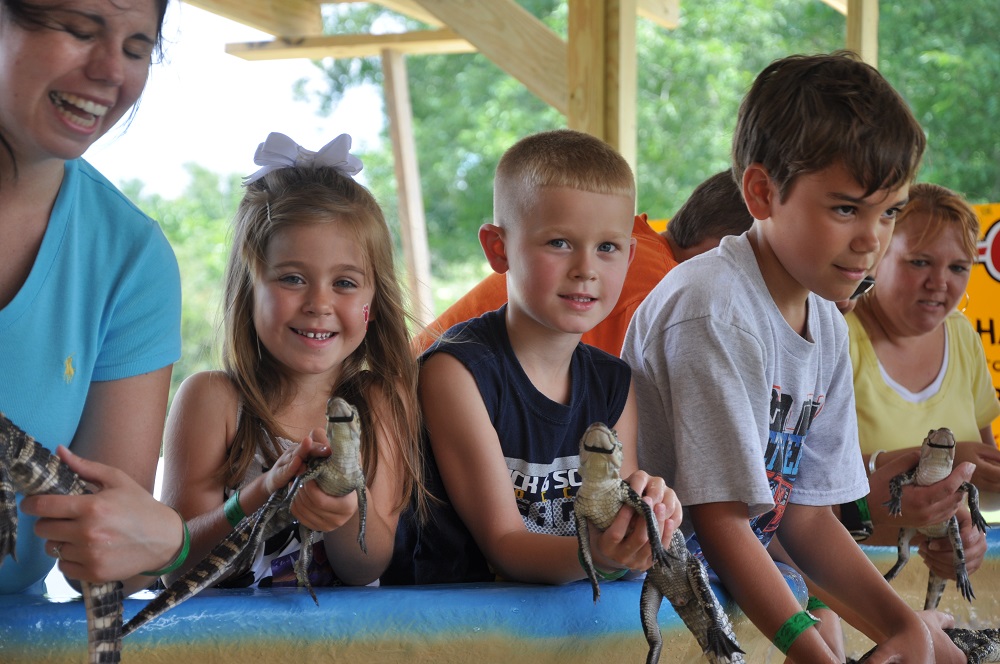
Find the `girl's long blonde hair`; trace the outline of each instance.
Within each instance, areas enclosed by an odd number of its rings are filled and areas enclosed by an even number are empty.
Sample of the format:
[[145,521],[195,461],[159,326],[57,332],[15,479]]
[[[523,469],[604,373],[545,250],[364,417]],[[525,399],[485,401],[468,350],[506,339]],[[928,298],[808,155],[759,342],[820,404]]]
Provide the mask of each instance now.
[[[345,360],[337,382],[330,386],[330,396],[338,395],[358,407],[362,428],[362,462],[368,484],[374,479],[379,464],[374,432],[382,429],[399,441],[398,460],[405,474],[399,507],[416,495],[422,509],[424,496],[420,444],[421,419],[416,394],[417,366],[410,353],[407,310],[395,267],[392,238],[379,205],[366,188],[330,167],[290,167],[272,171],[249,184],[235,216],[231,251],[226,270],[224,301],[223,367],[240,394],[241,406],[236,433],[220,476],[228,487],[237,487],[259,451],[270,466],[280,455],[276,433],[282,430],[273,415],[288,397],[279,364],[259,341],[254,324],[254,277],[264,265],[267,246],[278,230],[292,225],[337,223],[354,234],[364,250],[364,264],[374,287],[368,330],[360,346]],[[377,411],[371,407],[373,390],[386,407]]]

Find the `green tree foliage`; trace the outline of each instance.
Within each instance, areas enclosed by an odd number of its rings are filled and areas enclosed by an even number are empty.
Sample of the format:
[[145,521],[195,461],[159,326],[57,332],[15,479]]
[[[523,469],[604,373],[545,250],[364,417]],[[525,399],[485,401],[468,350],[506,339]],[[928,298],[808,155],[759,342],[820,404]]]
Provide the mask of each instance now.
[[[828,52],[844,46],[845,18],[820,0],[681,0],[681,25],[672,32],[640,19],[637,30],[639,72],[637,109],[639,209],[654,218],[669,217],[701,180],[728,165],[731,135],[740,99],[757,73],[770,61],[791,53]],[[966,193],[973,201],[1000,200],[1000,133],[994,131],[1000,101],[1000,53],[994,43],[1000,22],[993,0],[944,3],[931,0],[884,0],[880,4],[880,66],[913,107],[927,131],[931,145],[921,179],[936,181]],[[435,274],[447,277],[447,266],[470,262],[482,264],[475,230],[492,216],[492,173],[503,150],[520,137],[536,131],[565,126],[565,120],[483,56],[471,55],[414,56],[407,58],[417,149]],[[319,61],[329,89],[318,94],[318,106],[329,111],[349,86],[382,83],[378,59]],[[422,27],[371,5],[361,10],[342,8],[327,17],[327,32],[374,32]],[[391,217],[396,206],[390,148],[387,141],[378,155],[366,155],[371,186]],[[565,37],[567,3],[537,0],[520,4],[559,34]]]
[[994,0],[973,0],[957,3],[916,0],[911,2],[881,2],[880,57],[882,70],[907,98],[928,135],[928,148],[920,179],[941,184],[962,192],[974,203],[1000,202],[1000,132],[996,129],[1000,118],[1000,49],[996,43],[1000,30],[1000,12]]
[[182,379],[192,373],[218,367],[219,332],[221,328],[221,307],[223,281],[229,246],[228,228],[242,194],[239,175],[222,177],[194,164],[186,164],[191,181],[180,198],[169,200],[155,194],[145,195],[142,191],[143,184],[135,179],[121,184],[123,192],[147,214],[158,221],[175,251],[180,269],[182,288],[182,358],[174,367],[171,389],[171,396]]

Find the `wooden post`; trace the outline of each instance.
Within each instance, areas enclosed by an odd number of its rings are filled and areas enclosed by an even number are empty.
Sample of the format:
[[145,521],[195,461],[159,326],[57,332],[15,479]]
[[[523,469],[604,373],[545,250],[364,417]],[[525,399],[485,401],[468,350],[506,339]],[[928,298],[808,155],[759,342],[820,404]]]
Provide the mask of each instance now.
[[433,320],[434,313],[430,282],[430,263],[419,171],[412,125],[412,112],[404,54],[387,49],[382,51],[382,63],[384,75],[384,92],[392,146],[397,184],[401,236],[407,270],[407,281],[410,291],[412,312],[420,323],[427,324]]
[[634,169],[637,157],[636,127],[637,60],[635,47],[636,23],[636,0],[570,0],[567,58],[568,100],[567,124],[571,128],[589,133],[602,139],[617,149]]
[[846,29],[846,48],[859,54],[864,61],[874,67],[878,68],[878,34],[879,12],[878,0],[847,0]]

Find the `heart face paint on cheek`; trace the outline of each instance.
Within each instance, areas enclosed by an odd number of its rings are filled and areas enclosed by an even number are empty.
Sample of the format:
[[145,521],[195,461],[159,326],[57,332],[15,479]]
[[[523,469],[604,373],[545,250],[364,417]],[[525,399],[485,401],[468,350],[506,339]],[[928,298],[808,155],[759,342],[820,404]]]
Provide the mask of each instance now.
[[370,313],[370,307],[368,303],[365,303],[362,308],[362,312],[365,324],[365,328],[367,332]]

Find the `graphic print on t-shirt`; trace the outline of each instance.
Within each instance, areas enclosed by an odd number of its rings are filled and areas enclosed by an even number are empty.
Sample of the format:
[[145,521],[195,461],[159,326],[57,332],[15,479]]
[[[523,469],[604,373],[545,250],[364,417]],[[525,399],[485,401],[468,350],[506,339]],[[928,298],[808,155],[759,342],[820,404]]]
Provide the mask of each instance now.
[[794,427],[787,426],[794,403],[791,395],[781,393],[780,386],[773,386],[771,396],[769,438],[765,454],[765,467],[775,506],[771,511],[750,519],[751,526],[760,541],[766,546],[780,522],[797,476],[803,445],[813,420],[822,406],[822,396],[816,399],[808,395],[802,404]]
[[[824,396],[815,397],[807,394],[800,408],[794,426],[788,426],[789,417],[795,404],[792,395],[782,393],[780,386],[772,386],[768,440],[765,452],[765,468],[775,508],[750,519],[750,526],[761,543],[766,547],[780,523],[797,475],[803,446],[812,423],[822,407]],[[696,534],[690,537],[687,545],[690,552],[706,563]]]
[[509,470],[518,508],[528,532],[575,537],[576,531],[573,502],[582,480],[578,472],[579,464],[579,455],[554,459],[550,464],[531,463],[524,460],[506,457],[505,461]]

